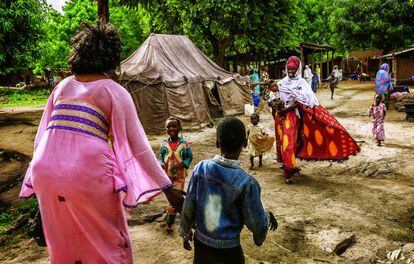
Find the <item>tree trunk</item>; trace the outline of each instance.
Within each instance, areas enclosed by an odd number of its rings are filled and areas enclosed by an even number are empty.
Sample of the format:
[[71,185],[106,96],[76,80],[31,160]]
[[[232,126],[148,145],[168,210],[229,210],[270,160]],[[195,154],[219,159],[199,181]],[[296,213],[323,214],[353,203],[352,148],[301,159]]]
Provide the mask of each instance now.
[[233,66],[232,64],[233,68],[233,72],[235,73],[238,73],[238,66],[237,68],[238,64],[236,57],[233,62]]
[[216,39],[210,39],[210,41],[212,45],[213,56],[216,63],[220,66],[222,65],[220,65],[219,56],[219,47],[218,40]]
[[228,46],[234,41],[234,37],[230,37],[225,39],[221,39],[219,40],[214,37],[210,36],[212,37],[209,37],[210,42],[212,45],[213,50],[213,54],[215,61],[220,67],[224,67],[225,51]]
[[109,0],[98,0],[98,19],[102,21],[104,24],[109,23]]

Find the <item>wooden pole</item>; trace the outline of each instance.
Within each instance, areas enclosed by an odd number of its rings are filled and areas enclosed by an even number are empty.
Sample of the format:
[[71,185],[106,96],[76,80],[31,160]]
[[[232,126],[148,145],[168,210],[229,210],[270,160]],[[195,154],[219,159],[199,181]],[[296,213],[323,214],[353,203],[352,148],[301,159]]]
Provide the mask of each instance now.
[[311,60],[311,69],[313,72],[314,68],[314,57],[312,53]]
[[278,59],[274,58],[274,78],[279,78],[279,74],[277,60]]
[[303,64],[304,67],[305,65],[305,56],[304,52],[305,52],[304,48],[302,46],[300,47],[301,53],[301,60]]
[[323,79],[323,62],[322,64],[323,56],[323,51],[320,51],[320,62],[319,60],[320,68],[320,72],[319,72],[321,80]]
[[328,77],[330,73],[329,71],[330,69],[329,56],[329,50],[327,50],[327,66],[326,73]]
[[398,64],[397,57],[394,57],[392,61],[393,62],[394,74],[394,79],[395,77],[398,81],[399,74],[398,69]]
[[232,65],[233,69],[234,74],[235,73],[238,73],[237,63],[237,59],[236,57],[233,61]]

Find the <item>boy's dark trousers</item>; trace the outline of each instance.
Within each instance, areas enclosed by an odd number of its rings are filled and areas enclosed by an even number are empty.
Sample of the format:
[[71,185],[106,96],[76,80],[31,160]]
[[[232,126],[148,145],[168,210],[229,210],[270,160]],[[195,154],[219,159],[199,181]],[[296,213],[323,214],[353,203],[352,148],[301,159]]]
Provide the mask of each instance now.
[[208,246],[201,242],[196,238],[194,238],[194,264],[244,264],[245,261],[242,249],[240,245],[238,247],[226,249],[219,249]]

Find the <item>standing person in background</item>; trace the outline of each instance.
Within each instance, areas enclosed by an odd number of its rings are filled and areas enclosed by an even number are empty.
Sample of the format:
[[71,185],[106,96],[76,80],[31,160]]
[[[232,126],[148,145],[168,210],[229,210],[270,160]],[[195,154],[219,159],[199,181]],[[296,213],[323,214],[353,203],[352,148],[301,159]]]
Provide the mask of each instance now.
[[315,71],[312,77],[311,87],[313,92],[316,93],[317,91],[318,86],[319,82],[319,77],[316,72],[317,71]]
[[71,39],[72,51],[67,61],[73,75],[61,81],[51,93],[45,108],[34,143],[34,154],[25,176],[20,194],[20,198],[28,198],[35,195],[38,200],[44,232],[51,263],[133,263],[133,245],[130,238],[123,208],[129,211],[164,191],[170,203],[178,210],[182,208],[183,194],[179,191],[172,189],[172,183],[159,164],[138,118],[133,101],[127,90],[108,77],[121,63],[121,41],[117,30],[113,26],[99,22],[92,25],[82,23],[82,29]]
[[330,81],[331,99],[333,99],[334,93],[335,90],[339,82],[339,78],[340,72],[339,74],[338,66],[335,65],[331,74],[331,75],[325,80]]
[[318,77],[318,83],[321,83],[322,81],[321,76],[320,72],[321,74],[321,68],[320,70],[319,64],[317,64],[315,70],[316,73]]
[[308,83],[310,86],[312,82],[312,79],[313,75],[311,70],[308,64],[307,66],[306,64],[304,72],[304,78]]
[[254,168],[254,158],[259,156],[259,167],[262,167],[262,162],[263,154],[268,151],[273,147],[274,137],[270,137],[265,131],[263,126],[259,124],[260,117],[256,112],[250,116],[251,125],[250,123],[247,127],[248,147],[248,152],[251,164],[250,169]]
[[261,75],[262,75],[261,78],[263,82],[268,82],[270,78],[268,73],[268,69],[266,65],[265,67],[262,68]]
[[377,72],[376,77],[375,92],[383,97],[384,97],[385,106],[388,107],[389,100],[390,94],[393,89],[393,86],[391,82],[392,80],[390,73],[390,69],[389,64],[385,63],[380,66],[380,70]]
[[356,71],[357,75],[357,79],[360,80],[360,77],[363,72],[362,65],[360,62],[357,64]]
[[[261,89],[261,85],[257,84],[255,86],[252,94],[254,106],[257,107],[258,107],[261,101],[262,96]],[[258,74],[256,69],[252,66],[250,66],[251,74],[251,79],[252,83],[259,83],[260,81],[260,79],[259,74]]]

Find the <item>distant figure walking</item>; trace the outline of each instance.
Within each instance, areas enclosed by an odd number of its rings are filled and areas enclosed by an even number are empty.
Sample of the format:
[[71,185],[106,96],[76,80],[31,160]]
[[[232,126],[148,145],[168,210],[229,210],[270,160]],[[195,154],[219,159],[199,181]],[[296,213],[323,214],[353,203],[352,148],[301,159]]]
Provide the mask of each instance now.
[[312,81],[311,86],[313,92],[316,93],[317,91],[318,85],[320,82],[320,80],[318,74],[315,72],[317,71],[315,71],[312,77]]
[[306,65],[304,71],[304,79],[307,81],[310,86],[312,82],[312,79],[313,75],[311,70],[309,66],[310,65]]
[[333,99],[334,93],[335,90],[339,82],[340,73],[338,68],[339,67],[335,65],[333,68],[333,70],[329,77],[325,80],[330,81],[331,99]]

